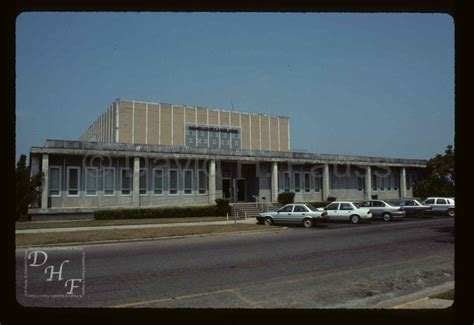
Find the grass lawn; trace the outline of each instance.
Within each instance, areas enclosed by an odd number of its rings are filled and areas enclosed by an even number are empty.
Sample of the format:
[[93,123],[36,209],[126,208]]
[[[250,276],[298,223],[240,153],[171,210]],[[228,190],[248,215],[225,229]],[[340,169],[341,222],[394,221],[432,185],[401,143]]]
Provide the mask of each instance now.
[[[170,223],[193,222],[216,221],[225,221],[227,217],[218,217],[212,216],[210,217],[197,217],[175,218],[164,218],[134,219],[112,220],[88,220],[66,221],[57,221],[35,222],[16,222],[16,230],[29,229],[61,228],[66,227],[83,227],[98,226],[121,225],[155,224]],[[229,220],[234,220],[230,217],[229,215]]]
[[[268,230],[269,228],[259,224],[231,224],[229,225],[209,225],[186,227],[152,228],[138,229],[103,230],[72,232],[54,233],[20,234],[16,234],[16,246],[23,246],[52,244],[81,242],[109,240],[130,239],[153,238],[159,237],[176,236],[199,234],[220,233],[225,233],[238,231],[259,230]],[[270,229],[278,229],[278,227],[273,225]]]
[[454,289],[451,289],[451,290],[429,297],[432,298],[436,298],[441,299],[454,300]]

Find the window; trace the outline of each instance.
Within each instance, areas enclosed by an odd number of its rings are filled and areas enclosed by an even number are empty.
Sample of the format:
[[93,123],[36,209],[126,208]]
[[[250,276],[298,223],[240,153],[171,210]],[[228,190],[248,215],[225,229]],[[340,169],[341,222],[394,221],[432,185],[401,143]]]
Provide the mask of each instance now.
[[198,190],[199,194],[206,194],[207,190],[207,185],[206,172],[203,170],[198,170]]
[[394,190],[398,190],[399,183],[400,179],[399,180],[399,175],[393,175],[393,186]]
[[375,191],[377,190],[377,177],[374,173],[372,176],[372,190]]
[[86,189],[86,196],[95,196],[97,195],[98,185],[98,168],[96,167],[88,167],[85,169],[86,175],[85,179],[86,185],[85,183]]
[[170,169],[169,172],[169,194],[172,195],[177,195],[178,193],[178,171],[175,169]]
[[434,204],[435,200],[433,199],[429,199],[424,202],[426,204]]
[[385,204],[383,202],[379,201],[373,201],[372,204],[373,207],[385,207]]
[[161,169],[153,169],[153,193],[156,195],[162,195],[163,193],[163,170]]
[[371,205],[371,201],[364,201],[361,206],[362,207],[370,207]]
[[341,203],[340,206],[340,210],[353,210],[353,208],[351,204],[347,203]]
[[410,174],[407,174],[406,177],[407,178],[406,181],[406,189],[409,190],[411,186],[411,184],[412,178]]
[[292,212],[293,206],[294,205],[290,205],[286,206],[280,209],[279,211],[282,212]]
[[192,194],[193,182],[193,170],[184,170],[184,178],[183,180],[184,184],[183,186],[185,195],[189,195]]
[[330,204],[327,208],[327,210],[337,210],[339,205],[338,203],[334,203]]
[[283,177],[284,175],[284,190],[285,192],[289,192],[290,190],[290,181],[289,172],[284,172]]
[[313,174],[314,178],[314,182],[313,184],[315,193],[316,192],[320,192],[321,186],[321,175],[319,173],[315,173]]
[[306,204],[306,207],[311,211],[319,211],[318,208],[317,208],[314,206],[310,204]]
[[304,183],[305,192],[308,193],[309,193],[311,189],[310,178],[310,173],[306,173],[308,172],[304,173],[304,179],[305,185]]
[[50,166],[49,169],[49,195],[52,197],[57,197],[61,195],[61,167],[59,166]]
[[298,193],[301,191],[301,187],[300,172],[295,172],[294,175],[294,180],[295,192]]
[[67,186],[68,196],[79,196],[80,173],[80,167],[67,167]]
[[444,199],[437,199],[436,205],[437,204],[447,204],[446,200]]
[[391,185],[392,175],[388,175],[386,179],[387,183],[387,190],[391,190],[392,184]]
[[415,206],[416,205],[414,201],[410,200],[406,201],[405,202],[405,206]]
[[378,181],[379,189],[380,191],[384,191],[385,186],[384,182],[385,184],[385,177],[380,176]]
[[358,191],[362,191],[365,187],[365,181],[364,177],[360,177],[359,175],[358,180]]
[[103,180],[104,195],[106,196],[110,196],[115,194],[115,168],[113,167],[107,167],[103,169],[104,173]]
[[145,195],[147,194],[148,182],[148,177],[147,169],[140,169],[139,182],[139,194],[141,195]]
[[121,171],[121,194],[124,195],[130,195],[131,193],[132,183],[132,179],[131,172],[130,168],[122,168]]
[[300,205],[296,205],[294,209],[294,212],[308,212],[306,208],[304,206]]

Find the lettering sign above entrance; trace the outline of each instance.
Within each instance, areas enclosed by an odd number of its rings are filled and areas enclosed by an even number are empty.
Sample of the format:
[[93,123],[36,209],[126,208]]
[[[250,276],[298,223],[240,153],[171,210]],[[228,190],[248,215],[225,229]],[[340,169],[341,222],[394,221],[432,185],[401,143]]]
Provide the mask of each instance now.
[[186,125],[186,129],[185,142],[187,147],[200,148],[211,148],[234,149],[241,149],[241,131],[239,128],[235,128],[212,126],[190,125]]

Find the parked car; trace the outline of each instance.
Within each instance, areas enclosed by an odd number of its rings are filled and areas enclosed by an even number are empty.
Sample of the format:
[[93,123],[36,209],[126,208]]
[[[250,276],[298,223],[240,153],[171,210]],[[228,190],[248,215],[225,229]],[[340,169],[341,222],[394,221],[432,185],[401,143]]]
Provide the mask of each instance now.
[[432,211],[432,207],[427,205],[422,204],[418,201],[414,199],[401,199],[394,201],[392,205],[395,206],[399,207],[404,211],[406,212],[406,216],[414,216],[421,217],[425,216],[431,212]]
[[386,202],[382,200],[365,200],[359,205],[363,208],[369,208],[372,213],[373,218],[380,218],[385,221],[390,221],[396,218],[402,218],[406,216],[406,212],[401,209],[403,208],[393,206]]
[[301,223],[305,227],[309,228],[316,224],[317,222],[327,220],[323,215],[322,217],[323,210],[315,207],[310,204],[288,204],[275,211],[271,211],[259,213],[260,214],[256,217],[259,223],[263,223],[266,225],[270,225],[280,223]]
[[455,201],[453,198],[435,197],[429,197],[423,201],[423,205],[427,205],[432,207],[432,211],[435,212],[447,213],[449,216],[454,217],[455,215]]
[[323,216],[325,216],[330,220],[347,220],[354,224],[358,223],[362,220],[369,220],[372,218],[372,214],[369,208],[363,208],[359,207],[356,203],[345,201],[335,201],[327,205],[324,209]]

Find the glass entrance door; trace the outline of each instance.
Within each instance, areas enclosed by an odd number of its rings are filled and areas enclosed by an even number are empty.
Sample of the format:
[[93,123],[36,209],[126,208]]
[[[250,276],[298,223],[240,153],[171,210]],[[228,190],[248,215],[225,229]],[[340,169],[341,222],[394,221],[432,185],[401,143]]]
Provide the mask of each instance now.
[[223,198],[228,199],[230,199],[231,195],[231,189],[232,191],[231,179],[229,178],[223,178],[222,180],[222,184]]
[[238,201],[242,202],[246,200],[245,183],[245,179],[236,179],[237,198],[237,202]]

